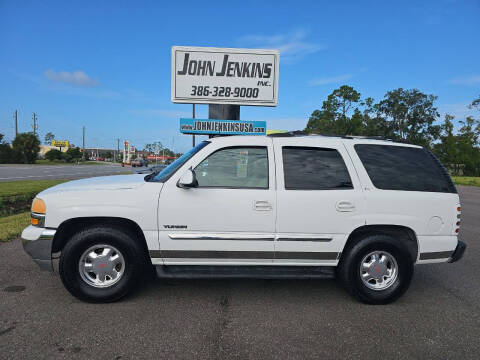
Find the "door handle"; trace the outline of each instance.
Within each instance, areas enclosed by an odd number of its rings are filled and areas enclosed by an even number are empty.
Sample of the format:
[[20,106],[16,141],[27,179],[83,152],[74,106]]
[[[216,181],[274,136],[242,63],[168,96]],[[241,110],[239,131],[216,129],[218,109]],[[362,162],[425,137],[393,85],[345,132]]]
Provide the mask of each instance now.
[[263,200],[255,200],[253,206],[254,210],[259,211],[270,211],[272,210],[272,206],[269,201]]
[[341,200],[336,203],[336,210],[340,212],[351,212],[355,210],[355,206],[353,202],[346,200]]

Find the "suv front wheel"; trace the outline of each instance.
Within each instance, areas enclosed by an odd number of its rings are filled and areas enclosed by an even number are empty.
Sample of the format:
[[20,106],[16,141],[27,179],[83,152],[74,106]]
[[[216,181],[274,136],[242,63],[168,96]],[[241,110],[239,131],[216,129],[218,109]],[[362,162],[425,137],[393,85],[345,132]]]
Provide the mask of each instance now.
[[394,301],[400,297],[408,288],[413,275],[413,262],[411,256],[403,242],[386,235],[370,235],[359,240],[352,245],[346,247],[338,268],[338,274],[350,293],[362,302],[370,304],[386,304]]
[[94,226],[81,230],[70,239],[62,250],[59,265],[59,271],[62,281],[69,292],[81,300],[92,302],[110,302],[118,300],[132,291],[135,286],[139,281],[145,269],[144,252],[135,235],[126,229],[121,229],[109,227]]

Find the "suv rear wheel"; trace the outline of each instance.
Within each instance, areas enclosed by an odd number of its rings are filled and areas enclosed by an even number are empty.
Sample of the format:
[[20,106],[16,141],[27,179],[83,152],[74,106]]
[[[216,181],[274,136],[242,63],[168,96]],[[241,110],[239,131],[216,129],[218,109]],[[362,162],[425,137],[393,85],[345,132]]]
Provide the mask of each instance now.
[[408,288],[413,275],[413,262],[407,248],[403,242],[386,235],[370,235],[359,240],[352,245],[346,248],[339,265],[338,274],[351,294],[364,303],[373,304],[386,304],[394,301],[400,297]]
[[131,292],[144,272],[145,264],[143,250],[134,234],[125,229],[95,226],[83,230],[74,235],[67,243],[63,249],[60,257],[59,270],[63,284],[71,294],[82,300],[92,302],[111,302],[119,299]]

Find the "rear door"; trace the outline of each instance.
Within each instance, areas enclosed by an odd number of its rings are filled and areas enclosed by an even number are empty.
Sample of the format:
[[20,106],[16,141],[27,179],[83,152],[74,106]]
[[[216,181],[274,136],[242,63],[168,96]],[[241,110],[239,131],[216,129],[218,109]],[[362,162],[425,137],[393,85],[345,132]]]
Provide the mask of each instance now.
[[[264,137],[244,137],[241,142],[226,138],[215,139],[167,181],[160,195],[158,216],[161,256],[165,264],[229,265],[264,264],[272,264],[274,248],[276,199],[275,194],[274,157],[271,139]],[[178,180],[188,167],[194,169],[198,182],[198,187],[186,189],[177,187]]]
[[277,212],[275,254],[274,263],[280,265],[336,265],[348,235],[355,228],[364,224],[364,201],[357,175],[347,152],[339,138],[306,137],[304,138],[274,138],[274,147],[277,173]]

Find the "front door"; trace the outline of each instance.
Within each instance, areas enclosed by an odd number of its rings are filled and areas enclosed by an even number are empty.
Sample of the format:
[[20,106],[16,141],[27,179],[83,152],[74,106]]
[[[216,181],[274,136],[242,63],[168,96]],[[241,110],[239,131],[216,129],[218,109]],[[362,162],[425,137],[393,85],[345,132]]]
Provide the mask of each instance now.
[[[166,182],[160,195],[158,217],[160,248],[159,254],[165,264],[227,265],[272,264],[274,254],[275,216],[276,207],[273,151],[271,139],[263,137],[245,139],[245,145],[229,147],[227,140],[218,139],[208,145],[197,154]],[[190,168],[194,170],[198,183],[197,187],[185,189],[177,186],[178,179]],[[151,259],[155,263],[162,263],[155,259]]]

